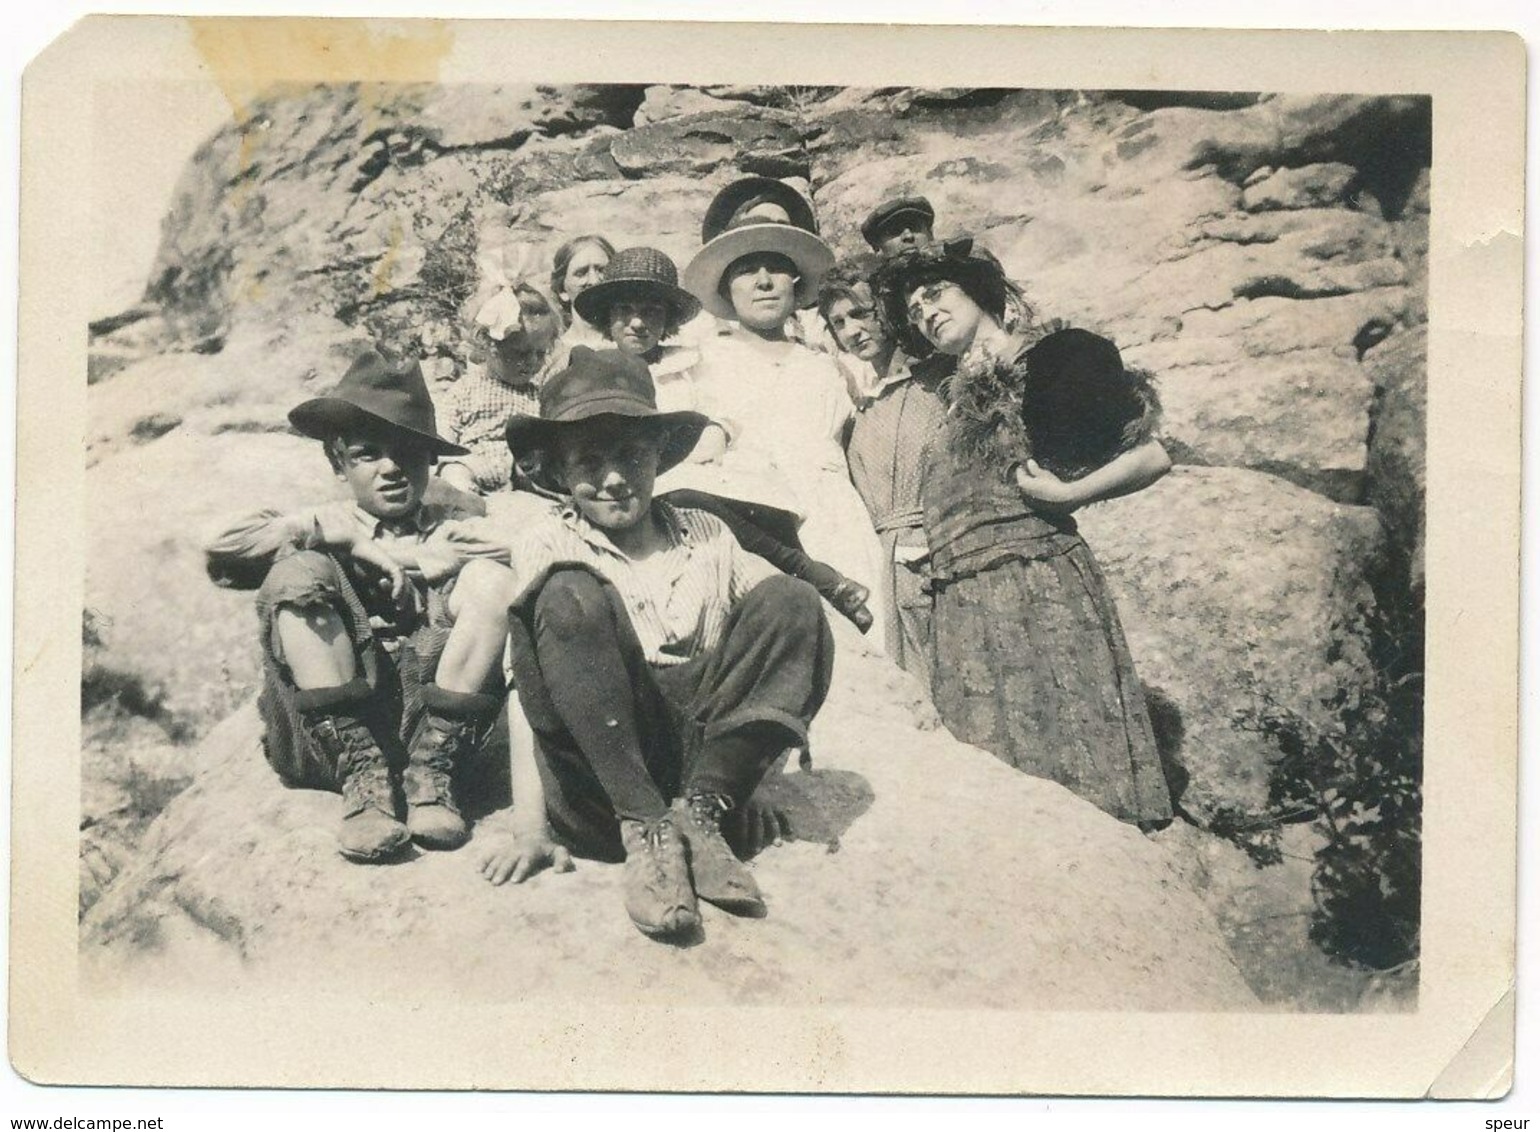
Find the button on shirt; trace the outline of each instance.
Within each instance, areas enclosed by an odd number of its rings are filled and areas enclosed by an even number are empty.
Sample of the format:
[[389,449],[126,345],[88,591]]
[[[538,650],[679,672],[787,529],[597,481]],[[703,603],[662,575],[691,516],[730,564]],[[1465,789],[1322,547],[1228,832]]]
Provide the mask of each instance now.
[[658,668],[681,664],[718,646],[730,611],[754,586],[777,572],[768,562],[742,549],[724,525],[711,514],[654,501],[652,515],[662,524],[669,546],[645,559],[633,560],[618,550],[601,530],[591,525],[573,505],[530,524],[511,548],[511,561],[519,586],[515,605],[529,602],[552,570],[573,565],[589,568],[611,584],[622,599],[648,662]]

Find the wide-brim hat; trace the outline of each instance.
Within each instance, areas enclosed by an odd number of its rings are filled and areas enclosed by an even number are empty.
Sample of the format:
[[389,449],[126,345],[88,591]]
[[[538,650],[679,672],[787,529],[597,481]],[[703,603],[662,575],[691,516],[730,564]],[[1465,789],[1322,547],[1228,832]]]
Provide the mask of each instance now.
[[823,277],[834,263],[834,253],[820,237],[809,231],[782,223],[761,223],[731,228],[714,238],[698,251],[684,271],[684,287],[698,297],[706,310],[719,318],[734,319],[736,313],[730,301],[720,292],[720,283],[729,266],[743,256],[764,252],[773,252],[786,256],[795,266],[798,278],[795,288],[795,303],[798,308],[810,307],[816,300]]
[[861,234],[872,248],[878,247],[883,233],[897,220],[906,216],[913,216],[923,220],[927,227],[933,225],[935,216],[934,208],[924,196],[906,196],[884,202],[871,212],[861,226]]
[[394,361],[371,349],[355,359],[337,386],[325,395],[305,401],[290,411],[288,418],[292,426],[304,435],[323,440],[341,434],[360,431],[393,433],[423,444],[439,456],[467,454],[468,450],[438,435],[434,408],[419,364],[415,359]]
[[556,437],[598,417],[611,416],[646,420],[665,433],[658,468],[660,474],[684,460],[693,450],[710,419],[694,411],[661,412],[657,408],[654,384],[645,362],[616,350],[596,351],[583,346],[573,346],[566,367],[546,381],[541,389],[539,417],[520,414],[511,417],[505,429],[505,441],[516,456],[549,448]]
[[748,176],[732,182],[720,190],[709,205],[703,221],[701,239],[703,244],[708,243],[728,229],[735,212],[749,201],[759,197],[777,204],[784,208],[792,225],[817,235],[818,227],[812,204],[800,191],[783,181],[763,176]]
[[648,247],[633,247],[618,251],[606,267],[602,281],[573,298],[573,306],[581,317],[591,325],[600,326],[606,312],[616,301],[633,296],[662,303],[668,307],[676,324],[687,322],[700,312],[701,304],[695,296],[678,286],[678,272],[673,260],[660,250]]

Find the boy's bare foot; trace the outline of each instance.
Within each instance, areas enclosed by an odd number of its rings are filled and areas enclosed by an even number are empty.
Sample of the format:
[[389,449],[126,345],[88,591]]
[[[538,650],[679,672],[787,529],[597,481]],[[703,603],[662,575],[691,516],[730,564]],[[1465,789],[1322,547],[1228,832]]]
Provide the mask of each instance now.
[[670,813],[647,822],[627,818],[621,822],[622,841],[627,855],[624,876],[626,909],[637,928],[649,936],[664,937],[684,934],[699,927],[700,920],[696,894],[692,887],[684,843]]

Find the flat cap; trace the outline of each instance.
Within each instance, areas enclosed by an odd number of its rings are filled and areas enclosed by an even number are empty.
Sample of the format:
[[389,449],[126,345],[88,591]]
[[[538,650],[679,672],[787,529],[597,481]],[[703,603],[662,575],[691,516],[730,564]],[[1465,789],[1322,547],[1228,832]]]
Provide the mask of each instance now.
[[934,208],[926,198],[919,196],[906,196],[885,201],[872,211],[861,226],[861,234],[873,248],[879,247],[880,233],[894,220],[907,214],[917,215],[923,219],[927,225],[933,224],[935,216]]

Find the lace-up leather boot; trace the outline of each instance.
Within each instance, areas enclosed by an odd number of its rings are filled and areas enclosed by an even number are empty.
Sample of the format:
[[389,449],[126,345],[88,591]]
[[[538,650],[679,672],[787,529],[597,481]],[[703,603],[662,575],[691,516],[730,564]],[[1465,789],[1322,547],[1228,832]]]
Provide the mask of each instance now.
[[308,737],[335,762],[345,810],[338,831],[338,849],[349,860],[368,863],[386,859],[401,850],[409,841],[408,829],[399,821],[395,789],[391,778],[388,761],[365,722],[355,716],[337,710],[305,712],[301,719]]
[[637,928],[649,936],[671,936],[694,930],[700,923],[698,905],[690,881],[689,867],[684,843],[670,813],[651,821],[624,819],[621,823],[622,840],[626,853],[624,877],[626,910]]
[[454,797],[453,778],[456,767],[482,748],[498,707],[497,697],[446,692],[432,685],[423,690],[427,711],[410,750],[402,781],[407,809],[407,826],[413,841],[429,849],[455,849],[469,839],[469,828]]
[[721,820],[733,807],[732,799],[720,793],[693,792],[674,803],[673,809],[690,850],[690,865],[695,891],[699,898],[733,914],[756,917],[766,915],[766,906],[758,886],[748,866],[737,858],[721,833]]

